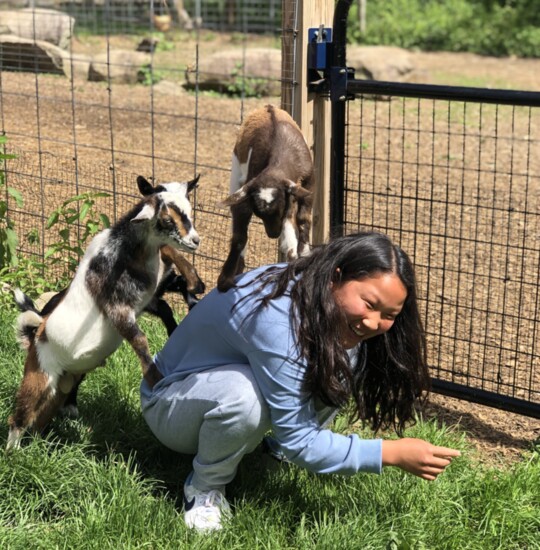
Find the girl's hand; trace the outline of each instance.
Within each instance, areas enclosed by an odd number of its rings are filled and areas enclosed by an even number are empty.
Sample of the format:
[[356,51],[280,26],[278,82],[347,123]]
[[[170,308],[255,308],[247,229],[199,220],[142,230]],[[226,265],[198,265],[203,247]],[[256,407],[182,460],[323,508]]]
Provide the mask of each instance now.
[[460,451],[444,447],[439,447],[421,439],[409,438],[404,438],[397,440],[383,440],[382,447],[382,460],[383,466],[396,466],[408,472],[427,480],[435,480],[451,462],[454,457],[460,456]]

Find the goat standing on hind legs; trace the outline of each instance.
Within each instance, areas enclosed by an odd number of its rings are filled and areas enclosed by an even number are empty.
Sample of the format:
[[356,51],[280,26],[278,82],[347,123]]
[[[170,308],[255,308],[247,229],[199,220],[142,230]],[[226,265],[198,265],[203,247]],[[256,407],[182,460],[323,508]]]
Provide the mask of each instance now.
[[189,182],[167,184],[163,191],[154,193],[144,199],[110,228],[98,233],[91,242],[68,289],[42,316],[30,299],[17,290],[14,298],[22,311],[18,321],[19,341],[28,351],[22,381],[17,395],[15,411],[9,420],[8,448],[18,447],[25,429],[41,431],[49,422],[64,402],[73,387],[83,375],[101,365],[119,346],[123,339],[127,340],[139,358],[145,380],[152,387],[162,377],[151,357],[146,337],[137,324],[137,317],[151,301],[162,279],[165,266],[160,253],[163,246],[190,251],[197,249],[200,239],[191,222],[191,206],[187,196],[197,183],[197,178]]
[[234,277],[245,268],[244,257],[248,234],[248,226],[253,214],[262,219],[268,238],[279,238],[279,247],[288,262],[310,252],[311,213],[313,200],[313,164],[310,152],[301,130],[287,112],[272,105],[268,105],[249,114],[240,129],[233,152],[231,176],[231,195],[220,204],[229,206],[232,214],[232,236],[229,253],[218,278],[217,288],[223,293],[234,285]]

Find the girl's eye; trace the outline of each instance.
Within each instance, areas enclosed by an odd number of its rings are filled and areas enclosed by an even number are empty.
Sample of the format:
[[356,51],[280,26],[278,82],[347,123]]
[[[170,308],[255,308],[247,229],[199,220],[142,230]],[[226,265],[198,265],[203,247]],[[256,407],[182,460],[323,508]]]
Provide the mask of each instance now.
[[372,310],[374,309],[373,305],[367,301],[365,300],[364,299],[365,306],[366,304],[367,309]]

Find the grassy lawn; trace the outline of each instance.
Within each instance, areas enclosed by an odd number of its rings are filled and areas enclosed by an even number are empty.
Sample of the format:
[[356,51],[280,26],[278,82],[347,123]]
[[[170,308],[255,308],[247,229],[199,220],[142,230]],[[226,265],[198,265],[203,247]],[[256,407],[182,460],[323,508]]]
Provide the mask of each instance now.
[[[0,456],[0,549],[163,549],[167,548],[212,549],[385,549],[394,550],[433,549],[540,549],[540,453],[532,450],[521,462],[500,470],[477,464],[461,433],[423,421],[406,434],[426,438],[434,443],[460,448],[464,454],[435,482],[429,483],[391,468],[381,475],[315,476],[297,468],[271,464],[257,451],[243,460],[237,477],[228,489],[228,497],[235,511],[233,520],[221,533],[203,537],[184,528],[181,512],[181,483],[191,468],[191,458],[168,451],[153,438],[140,414],[138,388],[140,379],[139,364],[126,344],[103,367],[90,374],[80,389],[79,419],[56,419],[46,438],[26,438],[22,450]],[[0,442],[3,447],[7,436],[7,420],[21,376],[24,356],[15,343],[13,327],[15,312],[5,308],[0,314]],[[145,317],[141,323],[149,336],[152,350],[158,350],[166,338],[160,323]],[[344,419],[337,418],[335,429],[346,430]]]

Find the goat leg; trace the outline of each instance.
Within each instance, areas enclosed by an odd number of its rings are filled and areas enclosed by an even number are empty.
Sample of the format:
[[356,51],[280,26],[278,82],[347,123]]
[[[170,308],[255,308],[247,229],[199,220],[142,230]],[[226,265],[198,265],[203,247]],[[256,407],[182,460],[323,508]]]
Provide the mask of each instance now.
[[78,418],[78,406],[77,402],[78,390],[80,386],[86,375],[82,374],[74,377],[75,379],[74,383],[72,387],[67,396],[67,397],[60,410],[60,413],[71,418]]
[[40,369],[35,346],[31,345],[26,359],[24,376],[17,394],[15,411],[8,420],[9,432],[7,443],[7,449],[16,449],[20,447],[20,441],[24,432],[29,429],[40,433],[55,415],[65,400],[66,395],[52,386],[49,375]]
[[188,306],[188,310],[190,310],[199,302],[199,298],[192,293],[188,291],[187,287],[187,283],[183,275],[173,275],[172,280],[165,285],[164,292],[180,292],[182,295],[184,300]]
[[[169,305],[164,299],[154,296],[150,303],[145,307],[145,311],[160,318],[165,326],[167,331],[169,337],[178,325],[174,317],[173,311]],[[168,285],[167,290],[172,290]],[[188,306],[189,308],[189,302],[187,299]]]
[[298,248],[297,252],[299,257],[308,255],[310,252],[310,234],[312,214],[312,208],[313,198],[311,196],[298,200],[298,207],[296,216],[296,220],[298,231]]
[[131,346],[139,359],[142,369],[143,377],[151,389],[163,377],[157,368],[151,357],[146,335],[141,330],[136,321],[134,310],[130,307],[123,304],[115,304],[104,308],[105,313],[118,332]]
[[218,278],[217,287],[220,292],[225,292],[234,286],[234,277],[238,274],[243,272],[245,265],[244,256],[248,238],[248,226],[252,216],[251,208],[247,209],[244,205],[231,205],[232,223],[232,235],[229,253]]
[[160,250],[162,259],[166,263],[173,264],[184,278],[187,285],[187,291],[192,294],[202,294],[205,290],[205,284],[200,278],[194,266],[184,257],[180,251],[168,245],[164,245]]
[[126,333],[124,337],[132,347],[138,357],[141,364],[143,377],[151,389],[156,383],[163,378],[157,367],[153,361],[149,351],[148,342],[145,335],[135,323]]

